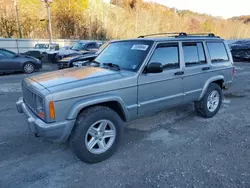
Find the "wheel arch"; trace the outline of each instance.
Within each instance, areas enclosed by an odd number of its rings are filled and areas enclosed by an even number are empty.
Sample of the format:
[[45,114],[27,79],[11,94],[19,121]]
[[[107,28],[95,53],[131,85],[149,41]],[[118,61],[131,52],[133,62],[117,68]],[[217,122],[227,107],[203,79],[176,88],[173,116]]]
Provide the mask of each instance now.
[[211,78],[207,80],[202,90],[202,92],[198,100],[201,100],[205,94],[208,88],[211,83],[215,83],[219,85],[221,88],[222,90],[224,83],[224,77],[223,75],[220,75],[212,77]]
[[125,121],[125,122],[129,120],[129,114],[127,109],[124,103],[120,97],[116,96],[103,96],[102,98],[98,97],[93,98],[93,97],[78,101],[72,106],[67,116],[67,119],[72,120],[72,119],[76,119],[77,117],[80,113],[88,108],[95,106],[106,106],[116,111],[123,121]]

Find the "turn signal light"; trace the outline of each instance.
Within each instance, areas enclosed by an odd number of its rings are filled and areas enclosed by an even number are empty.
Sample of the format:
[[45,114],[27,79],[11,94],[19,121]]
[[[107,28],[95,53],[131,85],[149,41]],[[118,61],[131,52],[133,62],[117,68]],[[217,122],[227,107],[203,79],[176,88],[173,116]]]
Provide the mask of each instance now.
[[53,101],[50,101],[49,104],[49,113],[50,119],[55,119],[55,112],[54,105]]

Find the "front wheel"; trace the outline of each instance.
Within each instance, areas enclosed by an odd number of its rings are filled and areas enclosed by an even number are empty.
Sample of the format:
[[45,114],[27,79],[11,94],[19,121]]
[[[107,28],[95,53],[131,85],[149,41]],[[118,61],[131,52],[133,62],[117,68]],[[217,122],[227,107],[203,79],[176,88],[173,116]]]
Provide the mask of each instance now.
[[25,63],[23,67],[23,72],[27,74],[30,74],[34,72],[35,71],[35,67],[33,63],[27,62],[29,63]]
[[113,155],[117,149],[123,133],[123,122],[119,115],[113,110],[107,107],[101,106],[97,106],[95,107],[91,107],[80,114],[79,115],[76,122],[75,127],[71,135],[70,142],[71,147],[78,158],[85,162],[90,163],[95,163],[100,162],[107,159]]
[[221,106],[222,100],[222,92],[221,88],[218,84],[212,83],[209,87],[203,98],[199,101],[196,101],[195,104],[195,108],[198,115],[203,117],[206,118],[210,118],[216,115],[219,110]]

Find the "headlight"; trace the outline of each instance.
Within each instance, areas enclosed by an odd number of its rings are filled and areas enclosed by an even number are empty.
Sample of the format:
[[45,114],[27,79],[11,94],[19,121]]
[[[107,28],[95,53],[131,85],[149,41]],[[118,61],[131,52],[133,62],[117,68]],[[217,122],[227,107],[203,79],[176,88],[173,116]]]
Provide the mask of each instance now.
[[73,66],[80,67],[78,66],[82,66],[82,63],[80,62],[73,62]]
[[89,60],[87,60],[83,61],[73,62],[73,66],[79,67],[84,66],[87,62],[88,64]]
[[37,112],[37,115],[43,119],[44,119],[44,103],[43,98],[42,98],[38,96],[36,96],[36,106],[37,110],[36,108]]

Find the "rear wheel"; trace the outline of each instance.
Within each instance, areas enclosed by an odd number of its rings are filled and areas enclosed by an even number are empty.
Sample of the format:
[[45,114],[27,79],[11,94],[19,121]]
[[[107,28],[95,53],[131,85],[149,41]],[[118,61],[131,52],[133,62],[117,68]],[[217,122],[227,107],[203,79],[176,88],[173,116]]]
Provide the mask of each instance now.
[[23,72],[27,74],[30,74],[34,72],[35,71],[35,67],[33,63],[27,62],[29,63],[25,63],[23,67]]
[[219,110],[221,106],[222,100],[222,93],[221,88],[218,84],[212,83],[209,87],[206,93],[203,98],[199,101],[196,101],[195,104],[195,108],[197,112],[198,115],[203,117],[206,118],[210,118],[216,115]]
[[113,155],[117,149],[123,133],[123,122],[119,115],[114,111],[108,107],[100,106],[95,106],[97,107],[92,107],[82,112],[78,117],[73,131],[70,140],[70,144],[72,149],[78,158],[85,162],[90,163],[95,163],[100,162],[107,159]]

